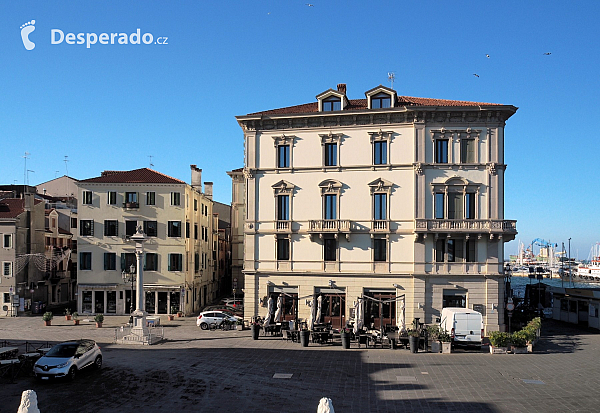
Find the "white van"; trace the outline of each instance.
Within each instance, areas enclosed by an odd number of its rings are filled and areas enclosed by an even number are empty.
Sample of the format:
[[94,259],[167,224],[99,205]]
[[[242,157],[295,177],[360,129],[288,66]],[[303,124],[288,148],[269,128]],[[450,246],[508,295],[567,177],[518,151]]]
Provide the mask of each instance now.
[[448,332],[451,336],[453,342],[458,344],[481,345],[484,337],[483,319],[482,314],[474,310],[463,308],[446,307],[442,309],[440,324],[440,328]]

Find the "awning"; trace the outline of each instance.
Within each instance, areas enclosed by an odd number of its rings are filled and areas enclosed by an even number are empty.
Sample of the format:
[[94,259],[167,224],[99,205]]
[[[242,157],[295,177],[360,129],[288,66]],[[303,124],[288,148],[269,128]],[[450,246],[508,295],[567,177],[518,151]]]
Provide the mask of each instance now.
[[78,284],[78,287],[82,289],[106,289],[108,288],[113,289],[118,287],[122,285],[119,284]]

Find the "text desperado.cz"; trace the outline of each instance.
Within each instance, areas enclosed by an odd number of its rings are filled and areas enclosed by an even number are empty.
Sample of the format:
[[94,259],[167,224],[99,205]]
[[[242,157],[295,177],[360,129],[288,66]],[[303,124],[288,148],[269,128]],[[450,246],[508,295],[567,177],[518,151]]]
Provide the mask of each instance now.
[[158,37],[154,42],[154,36],[150,33],[144,33],[142,36],[139,27],[136,32],[128,35],[125,33],[103,33],[99,34],[93,33],[65,33],[59,29],[51,29],[51,44],[60,44],[64,42],[68,44],[86,44],[87,48],[96,43],[105,44],[160,44],[168,44],[168,37]]

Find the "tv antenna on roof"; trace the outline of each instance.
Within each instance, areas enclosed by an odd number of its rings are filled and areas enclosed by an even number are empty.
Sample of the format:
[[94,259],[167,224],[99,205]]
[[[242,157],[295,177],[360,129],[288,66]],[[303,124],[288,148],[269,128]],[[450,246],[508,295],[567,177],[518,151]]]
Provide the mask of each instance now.
[[150,162],[149,164],[151,168],[155,166],[154,165],[152,162],[153,155],[148,155],[149,159],[150,157]]
[[26,185],[27,181],[27,165],[26,167],[28,156],[29,158],[30,153],[26,151],[23,157],[24,159],[24,185]]
[[66,170],[66,174],[68,177],[68,167],[67,162],[69,162],[68,158],[67,160],[68,156],[66,154],[64,157],[65,166]]
[[395,73],[396,72],[388,72],[388,79],[391,83],[391,89],[394,89]]

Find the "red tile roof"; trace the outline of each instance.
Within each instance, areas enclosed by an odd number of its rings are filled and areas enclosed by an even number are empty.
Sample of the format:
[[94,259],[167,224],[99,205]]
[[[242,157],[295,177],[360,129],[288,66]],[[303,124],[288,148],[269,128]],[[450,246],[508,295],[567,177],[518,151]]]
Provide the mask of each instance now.
[[[17,218],[20,214],[24,212],[24,199],[16,198],[7,198],[0,201],[0,219],[12,219]],[[34,201],[35,205],[39,204],[42,200],[35,199]]]
[[[438,106],[453,107],[476,106],[481,106],[496,105],[500,106],[503,104],[477,102],[453,100],[437,99],[402,96],[398,96],[396,102],[396,107],[409,106]],[[258,112],[247,114],[250,115],[266,115],[289,114],[314,113],[318,112],[318,101],[310,103],[282,108]],[[344,108],[344,110],[363,110],[367,109],[367,99],[355,99],[349,101],[349,105]]]
[[79,181],[83,183],[156,183],[179,184],[185,184],[185,182],[171,177],[147,168],[138,169],[129,171],[103,171],[100,177],[91,178]]

